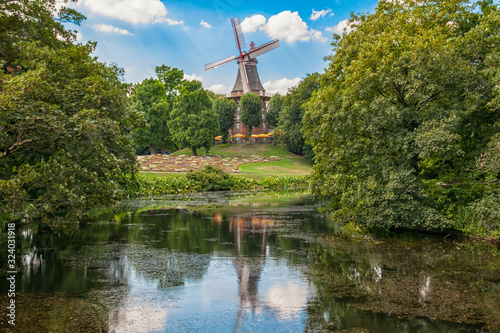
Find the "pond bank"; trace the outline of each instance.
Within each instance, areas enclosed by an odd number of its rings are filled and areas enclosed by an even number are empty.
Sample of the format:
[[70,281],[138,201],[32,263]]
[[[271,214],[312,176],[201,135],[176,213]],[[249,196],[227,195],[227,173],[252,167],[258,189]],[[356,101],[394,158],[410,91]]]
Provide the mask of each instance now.
[[[500,250],[481,243],[419,234],[391,234],[369,240],[345,234],[340,225],[320,213],[310,195],[303,191],[226,191],[189,193],[124,201],[113,210],[84,225],[72,236],[59,236],[41,229],[25,227],[18,229],[16,243],[20,246],[18,259],[19,327],[28,328],[23,332],[37,332],[36,328],[56,332],[116,331],[221,332],[246,331],[273,332],[437,332],[479,332],[483,329],[499,330],[500,319],[496,311],[500,302]],[[0,252],[7,248],[5,235],[0,236]],[[1,289],[0,302],[6,300],[6,289]]]

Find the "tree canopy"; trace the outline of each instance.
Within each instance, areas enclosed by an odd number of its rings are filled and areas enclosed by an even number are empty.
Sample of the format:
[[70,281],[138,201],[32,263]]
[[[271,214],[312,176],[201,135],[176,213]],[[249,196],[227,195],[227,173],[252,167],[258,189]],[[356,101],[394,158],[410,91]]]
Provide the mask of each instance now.
[[306,144],[302,134],[303,122],[303,118],[305,110],[303,107],[304,103],[308,102],[311,97],[313,92],[319,88],[319,73],[308,74],[297,86],[289,89],[288,93],[282,98],[281,105],[281,110],[279,114],[277,130],[275,136],[277,142],[285,145],[288,151],[297,154],[303,155],[310,160],[312,160],[313,154],[311,146]]
[[172,150],[175,148],[166,123],[169,117],[169,105],[167,98],[165,87],[160,80],[150,78],[134,86],[133,91],[129,99],[129,106],[133,109],[143,113],[147,124],[146,128],[141,128],[134,131],[134,141],[137,146],[149,146],[151,154],[156,154],[157,149],[161,147],[162,155],[165,151],[165,149]]
[[240,114],[242,123],[246,126],[248,130],[247,139],[250,144],[251,142],[251,133],[254,128],[259,126],[262,121],[262,101],[258,95],[250,92],[245,94],[241,97],[239,102],[240,108]]
[[169,128],[176,144],[180,148],[189,147],[195,157],[197,154],[197,149],[204,147],[208,152],[213,143],[213,138],[219,133],[218,122],[218,116],[212,108],[212,104],[207,93],[202,87],[201,81],[183,81],[179,95],[176,99],[168,123]]
[[218,116],[219,127],[222,138],[221,143],[225,144],[229,142],[229,130],[234,126],[236,110],[237,107],[235,101],[224,98],[215,98],[213,102],[213,107],[215,111]]
[[490,231],[499,229],[498,214],[479,221],[478,217],[487,204],[498,207],[498,189],[477,166],[481,155],[494,146],[499,130],[498,86],[499,22],[498,6],[492,5],[492,1],[480,1],[474,4],[464,1],[439,1],[383,0],[378,3],[375,13],[370,15],[353,15],[350,21],[352,32],[336,35],[328,69],[321,77],[321,86],[308,104],[304,122],[304,133],[308,142],[314,146],[316,164],[314,168],[313,190],[316,195],[331,198],[329,209],[335,217],[343,221],[359,223],[371,227],[461,228],[459,215],[476,216],[477,227]]
[[275,129],[278,125],[279,115],[281,112],[282,108],[283,96],[282,96],[278,93],[277,93],[270,99],[268,107],[266,111],[266,120],[270,128]]
[[[51,16],[55,1],[9,1],[1,3],[0,20],[0,41],[6,48],[0,47],[1,60],[6,69],[0,72],[0,221],[14,220],[28,222],[41,219],[59,230],[74,230],[87,211],[93,208],[112,203],[120,196],[118,183],[126,181],[126,175],[135,172],[136,160],[129,134],[136,124],[141,125],[141,116],[127,108],[126,95],[129,87],[120,81],[122,70],[98,62],[91,54],[96,46],[91,43],[84,45],[71,45],[72,33],[64,30],[60,22],[72,17],[83,18],[74,12],[63,12],[57,20]],[[11,23],[13,28],[13,33],[4,33]]]

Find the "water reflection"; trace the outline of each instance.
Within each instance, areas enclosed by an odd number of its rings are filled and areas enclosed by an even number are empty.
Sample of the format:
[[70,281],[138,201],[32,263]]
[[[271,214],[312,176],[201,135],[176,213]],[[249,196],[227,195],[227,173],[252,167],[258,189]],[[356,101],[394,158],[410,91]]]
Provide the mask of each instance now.
[[[178,209],[155,208],[117,213],[85,226],[73,237],[58,237],[43,230],[25,229],[18,232],[19,242],[24,250],[17,266],[23,268],[18,281],[18,289],[30,304],[38,293],[55,293],[63,295],[73,302],[77,296],[89,303],[89,308],[103,314],[105,328],[110,332],[318,332],[363,329],[375,332],[474,332],[486,321],[494,330],[500,324],[500,315],[494,310],[500,308],[500,267],[498,251],[466,243],[451,247],[439,241],[403,237],[376,242],[341,236],[339,226],[318,213],[315,206],[295,198],[290,202],[242,196],[235,202],[229,201],[221,207],[201,207],[202,198],[186,199]],[[50,307],[54,313],[45,322],[50,331],[56,331],[68,324],[61,319],[56,304]],[[19,316],[20,329],[33,326],[35,316],[27,306]],[[464,319],[481,325],[471,326],[455,323]],[[0,251],[5,248],[5,237],[0,239]],[[0,285],[2,295],[6,293],[5,285]],[[442,322],[427,317],[447,319]],[[406,318],[413,315],[424,318]]]

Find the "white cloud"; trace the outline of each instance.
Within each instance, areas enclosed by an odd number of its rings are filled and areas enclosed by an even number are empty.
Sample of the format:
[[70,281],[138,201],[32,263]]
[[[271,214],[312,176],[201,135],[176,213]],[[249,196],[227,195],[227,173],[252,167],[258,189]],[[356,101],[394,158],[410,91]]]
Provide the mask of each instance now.
[[267,92],[274,93],[278,92],[284,96],[287,92],[289,88],[296,86],[300,83],[301,79],[299,77],[295,77],[297,78],[291,79],[285,78],[273,81],[268,81],[264,83],[263,84],[264,89],[265,88]]
[[310,39],[308,32],[308,27],[306,23],[301,19],[297,12],[285,11],[280,13],[272,16],[268,19],[267,24],[262,28],[270,37],[284,39],[290,43],[294,42],[298,40],[302,41],[306,41]]
[[207,90],[210,90],[215,93],[220,94],[226,94],[229,92],[229,88],[228,88],[222,84],[214,84],[207,88]]
[[133,24],[156,23],[161,23],[165,22],[171,25],[182,24],[184,21],[178,21],[166,18],[167,10],[163,3],[159,0],[81,0],[81,3],[92,12],[109,17],[125,21]]
[[168,18],[161,18],[156,20],[152,23],[161,23],[165,22],[169,24],[167,25],[180,25],[184,23],[185,22],[181,20],[179,21]]
[[212,26],[210,24],[203,20],[201,20],[200,23],[203,27],[208,28],[212,28]]
[[125,29],[121,29],[113,26],[112,25],[100,24],[96,24],[98,25],[93,25],[93,29],[96,31],[105,32],[110,32],[117,33],[125,35],[133,35],[132,33]]
[[312,39],[314,41],[326,42],[326,38],[322,37],[322,33],[313,29],[309,29],[307,25],[302,19],[297,12],[284,11],[272,16],[266,21],[265,17],[261,15],[254,15],[243,20],[242,27],[243,32],[253,32],[258,29],[265,32],[269,37],[282,39],[290,43],[297,41],[308,41]]
[[330,12],[332,11],[331,9],[327,9],[318,11],[316,11],[313,9],[312,8],[312,13],[310,17],[311,20],[316,20],[324,16],[325,16],[330,13],[330,16],[333,16],[333,13]]
[[263,15],[257,14],[250,17],[244,19],[241,23],[241,27],[243,32],[255,32],[258,28],[262,28],[262,26],[266,24],[266,19]]
[[310,29],[310,35],[313,41],[318,41],[324,44],[325,43],[326,43],[328,39],[327,38],[323,36],[321,32],[313,29]]
[[349,19],[348,19],[340,21],[337,25],[336,25],[333,27],[329,27],[325,29],[326,31],[333,32],[338,34],[347,33],[351,32],[355,27],[351,26]]
[[184,73],[184,75],[183,79],[185,80],[192,81],[196,80],[201,82],[203,81],[203,77],[201,75],[191,74],[189,75]]
[[81,32],[77,32],[76,35],[76,42],[80,42],[83,41],[83,36]]

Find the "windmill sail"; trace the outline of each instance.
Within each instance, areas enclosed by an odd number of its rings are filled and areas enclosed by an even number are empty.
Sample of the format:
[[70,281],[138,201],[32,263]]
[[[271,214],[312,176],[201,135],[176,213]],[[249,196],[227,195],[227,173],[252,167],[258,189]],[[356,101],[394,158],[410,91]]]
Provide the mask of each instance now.
[[276,48],[279,47],[279,41],[280,40],[276,39],[272,41],[271,41],[253,49],[248,52],[248,54],[250,58],[254,58],[258,56]]
[[246,45],[244,40],[240,22],[238,17],[231,19],[234,33],[238,48],[240,52],[240,54],[244,48],[245,50]]
[[246,93],[250,91],[250,86],[246,68],[244,61],[240,61],[238,62],[240,75],[241,76],[241,80],[243,88],[243,92]]
[[205,71],[207,71],[218,67],[234,60],[237,59],[234,55],[211,63],[205,65]]

